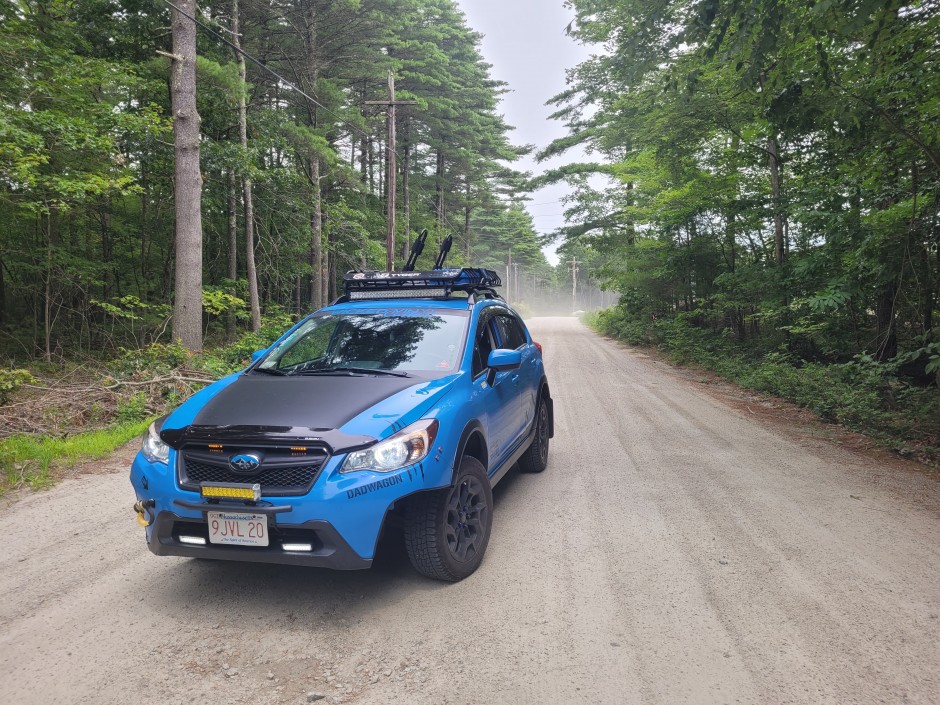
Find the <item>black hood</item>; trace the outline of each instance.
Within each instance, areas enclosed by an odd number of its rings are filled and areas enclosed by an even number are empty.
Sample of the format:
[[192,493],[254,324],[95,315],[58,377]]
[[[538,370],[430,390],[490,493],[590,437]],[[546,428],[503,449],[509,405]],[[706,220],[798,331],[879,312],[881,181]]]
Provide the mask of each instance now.
[[328,375],[312,377],[276,377],[249,374],[240,377],[209,400],[195,416],[192,423],[196,426],[219,426],[300,427],[316,430],[338,429],[360,413],[384,399],[424,380],[404,377]]

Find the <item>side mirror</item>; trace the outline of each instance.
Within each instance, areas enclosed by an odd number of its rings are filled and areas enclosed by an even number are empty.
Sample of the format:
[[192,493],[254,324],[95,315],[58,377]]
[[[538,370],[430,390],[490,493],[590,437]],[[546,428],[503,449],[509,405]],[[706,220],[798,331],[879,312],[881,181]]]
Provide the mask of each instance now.
[[251,357],[252,363],[253,363],[260,359],[267,351],[267,349],[261,349],[263,350],[258,350],[252,353]]
[[503,349],[497,349],[490,352],[487,363],[489,370],[487,377],[487,382],[492,386],[495,380],[495,376],[496,372],[518,369],[521,365],[522,357],[521,352],[517,350]]

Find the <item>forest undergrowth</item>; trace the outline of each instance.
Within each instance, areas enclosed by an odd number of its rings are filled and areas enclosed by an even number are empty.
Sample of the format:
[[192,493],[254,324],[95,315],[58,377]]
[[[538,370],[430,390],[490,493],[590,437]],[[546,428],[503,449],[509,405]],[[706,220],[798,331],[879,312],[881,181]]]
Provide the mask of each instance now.
[[118,356],[106,360],[92,358],[57,360],[52,363],[36,362],[27,369],[0,370],[0,495],[23,486],[37,489],[51,485],[61,471],[80,462],[103,458],[125,443],[144,433],[152,420],[166,413],[204,386],[247,365],[253,352],[269,346],[289,325],[290,316],[280,313],[266,318],[259,333],[247,332],[233,342],[220,341],[200,353],[191,353],[178,344],[155,343],[142,349],[123,349]]
[[867,355],[857,355],[851,361],[840,363],[809,362],[789,353],[784,346],[777,350],[763,351],[740,345],[728,331],[720,332],[695,326],[683,314],[655,319],[633,315],[622,307],[612,307],[586,316],[586,322],[599,333],[633,345],[658,348],[679,365],[698,365],[740,386],[790,401],[810,410],[823,420],[866,435],[902,456],[917,460],[933,467],[940,467],[940,391],[937,377],[924,379],[905,375],[908,359],[904,355],[888,362],[879,362]]

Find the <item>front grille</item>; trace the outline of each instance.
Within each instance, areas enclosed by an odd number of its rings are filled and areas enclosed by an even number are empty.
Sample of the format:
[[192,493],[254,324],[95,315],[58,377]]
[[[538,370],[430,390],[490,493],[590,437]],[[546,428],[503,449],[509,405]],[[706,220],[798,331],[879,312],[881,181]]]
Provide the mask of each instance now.
[[[201,483],[217,483],[260,484],[262,496],[305,495],[312,486],[328,457],[324,450],[308,449],[301,455],[288,448],[262,448],[242,449],[225,447],[224,453],[212,452],[199,448],[184,448],[181,453],[178,468],[180,484],[183,489],[199,491]],[[229,464],[229,459],[232,455],[250,450],[263,452],[264,458],[258,470],[252,473],[235,472]]]

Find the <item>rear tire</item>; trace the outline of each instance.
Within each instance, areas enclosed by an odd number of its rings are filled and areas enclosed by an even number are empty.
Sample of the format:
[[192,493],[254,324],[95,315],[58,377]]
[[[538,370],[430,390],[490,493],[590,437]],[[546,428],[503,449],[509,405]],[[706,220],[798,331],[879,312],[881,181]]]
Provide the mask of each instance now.
[[544,400],[540,398],[535,417],[535,433],[532,443],[519,460],[518,464],[521,472],[530,473],[540,473],[547,468],[549,444],[549,431],[550,427],[548,407]]
[[407,513],[404,530],[405,546],[411,563],[418,572],[430,578],[451,582],[459,581],[473,573],[482,561],[491,532],[493,503],[490,483],[483,467],[474,457],[464,455],[454,485],[445,489],[418,495],[413,501]]

